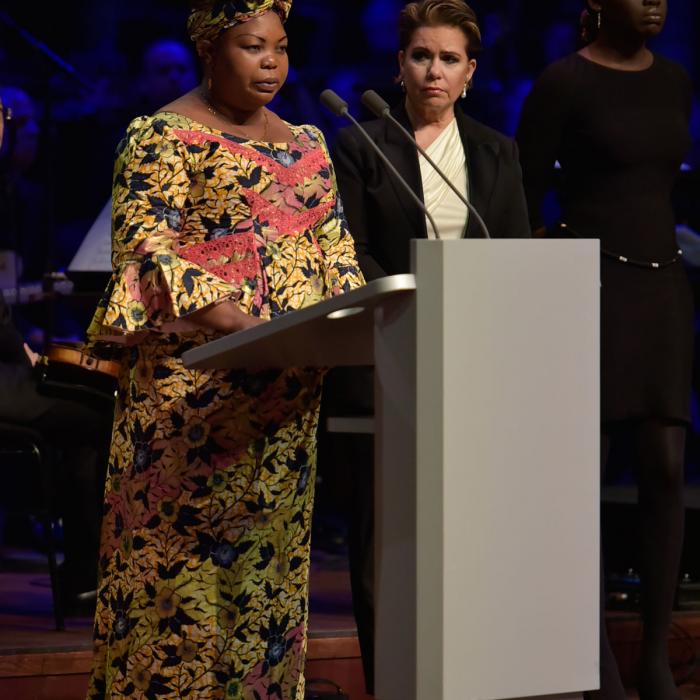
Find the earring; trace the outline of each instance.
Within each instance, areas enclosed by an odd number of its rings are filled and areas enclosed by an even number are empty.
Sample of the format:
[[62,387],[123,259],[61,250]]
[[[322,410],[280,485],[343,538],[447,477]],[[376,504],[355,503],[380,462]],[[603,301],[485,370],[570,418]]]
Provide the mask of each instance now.
[[405,94],[406,90],[405,82],[402,78],[400,81],[400,87],[401,89]]
[[601,29],[602,21],[602,11],[599,11],[597,14],[597,29],[599,30]]
[[461,95],[462,99],[465,99],[467,96],[468,87],[469,83],[467,82],[466,81]]

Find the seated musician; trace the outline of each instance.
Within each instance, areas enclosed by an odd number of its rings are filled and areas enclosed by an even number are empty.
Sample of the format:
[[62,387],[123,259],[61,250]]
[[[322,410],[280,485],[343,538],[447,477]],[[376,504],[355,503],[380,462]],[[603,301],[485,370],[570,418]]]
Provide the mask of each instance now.
[[[37,430],[61,456],[55,482],[58,486],[56,497],[64,522],[65,563],[63,569],[63,591],[71,613],[71,603],[86,598],[80,594],[96,589],[96,577],[102,485],[106,468],[106,454],[111,426],[111,410],[100,411],[70,399],[49,398],[40,394],[37,387],[33,368],[39,357],[29,348],[12,322],[11,311],[0,290],[0,421]],[[7,115],[0,102],[0,147]],[[19,500],[38,501],[40,497],[38,493]],[[0,504],[0,508],[7,505],[7,499],[15,497],[6,495]],[[3,479],[10,479],[12,474],[4,474]]]

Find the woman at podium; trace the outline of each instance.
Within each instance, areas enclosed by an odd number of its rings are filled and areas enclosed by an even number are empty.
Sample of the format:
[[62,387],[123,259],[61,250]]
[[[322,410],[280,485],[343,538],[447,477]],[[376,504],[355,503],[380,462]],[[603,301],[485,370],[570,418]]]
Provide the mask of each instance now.
[[186,370],[179,359],[184,350],[362,285],[351,237],[337,197],[334,173],[322,135],[314,126],[291,126],[265,107],[282,87],[288,71],[286,21],[291,0],[195,3],[187,25],[202,62],[203,83],[154,115],[134,119],[118,149],[113,192],[113,276],[88,333],[94,342],[126,344],[117,404],[106,492],[95,637],[95,661],[88,697],[257,697],[302,698],[307,625],[310,521],[314,490],[315,441],[322,376],[315,369],[259,372]]
[[[562,220],[550,234],[600,239],[602,294],[602,462],[604,468],[611,444],[626,433],[636,448],[641,512],[641,571],[644,632],[639,683],[640,697],[649,700],[672,700],[679,697],[669,665],[667,643],[683,538],[683,470],[686,427],[690,419],[693,318],[691,293],[675,238],[675,221],[670,195],[684,156],[691,147],[688,126],[692,93],[689,79],[682,67],[648,50],[646,42],[660,33],[666,18],[667,1],[625,2],[618,0],[588,0],[584,26],[588,42],[583,49],[548,66],[526,101],[518,136],[532,227],[544,235],[543,204],[546,193],[554,186],[555,162],[560,162],[559,193]],[[601,696],[607,699],[626,697],[602,625]]]

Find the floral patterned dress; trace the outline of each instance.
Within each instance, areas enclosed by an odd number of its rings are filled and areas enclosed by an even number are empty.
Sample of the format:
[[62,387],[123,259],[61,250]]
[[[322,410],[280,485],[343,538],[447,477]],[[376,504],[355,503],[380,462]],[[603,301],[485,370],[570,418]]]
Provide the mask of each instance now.
[[198,329],[186,319],[193,312],[231,298],[247,313],[269,319],[363,284],[335,184],[335,177],[322,135],[313,126],[290,127],[295,140],[285,145],[241,140],[168,112],[134,120],[119,148],[113,192],[113,277],[88,332],[92,340],[126,345],[106,489],[95,634],[95,661],[88,698],[206,698],[303,700],[303,669],[306,645],[310,531],[315,467],[315,442],[322,373],[313,369],[274,370],[252,373],[236,370],[185,370],[179,357],[184,351],[218,336]]

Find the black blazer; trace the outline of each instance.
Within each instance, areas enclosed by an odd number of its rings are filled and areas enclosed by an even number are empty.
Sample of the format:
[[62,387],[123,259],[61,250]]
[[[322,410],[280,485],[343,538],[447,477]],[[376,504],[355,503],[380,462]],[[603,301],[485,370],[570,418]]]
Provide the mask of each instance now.
[[[367,279],[375,279],[386,275],[410,272],[410,239],[428,237],[425,216],[375,154],[353,125],[338,132],[333,152],[333,158],[340,193],[355,243],[360,266]],[[530,237],[530,232],[517,147],[514,141],[467,116],[456,105],[455,110],[458,127],[465,150],[470,189],[469,198],[486,223],[492,237]],[[363,124],[374,141],[420,197],[423,198],[418,153],[388,121],[377,119]],[[403,103],[392,110],[392,114],[408,129],[413,130]],[[467,226],[467,237],[482,237],[477,223],[472,215]]]

